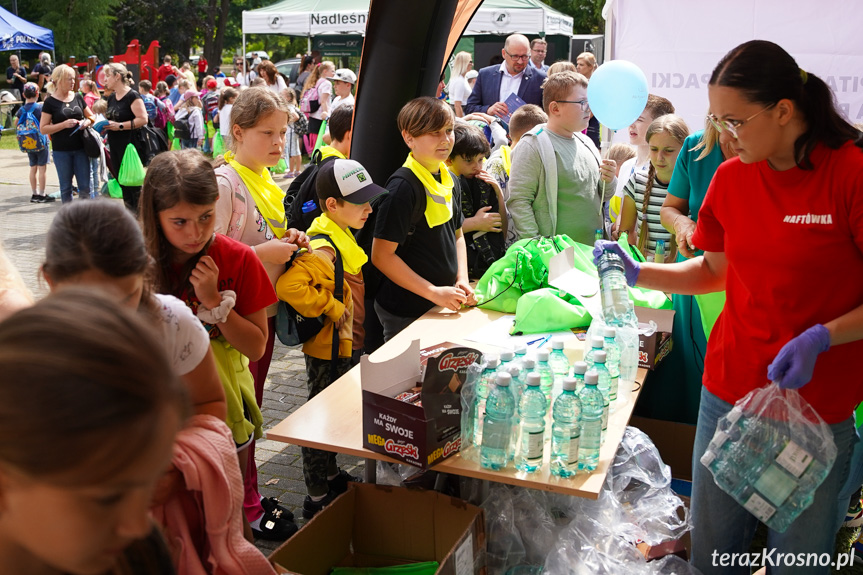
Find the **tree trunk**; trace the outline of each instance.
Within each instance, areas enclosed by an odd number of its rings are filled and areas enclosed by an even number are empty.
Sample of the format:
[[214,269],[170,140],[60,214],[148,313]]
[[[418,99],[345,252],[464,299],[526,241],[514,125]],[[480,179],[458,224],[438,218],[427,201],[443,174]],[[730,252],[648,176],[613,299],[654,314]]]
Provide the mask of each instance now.
[[224,35],[229,13],[230,5],[230,0],[221,0],[221,4],[218,22],[215,31],[215,37],[211,47],[211,52],[206,56],[209,63],[209,71],[213,71],[216,66],[221,66],[224,40]]

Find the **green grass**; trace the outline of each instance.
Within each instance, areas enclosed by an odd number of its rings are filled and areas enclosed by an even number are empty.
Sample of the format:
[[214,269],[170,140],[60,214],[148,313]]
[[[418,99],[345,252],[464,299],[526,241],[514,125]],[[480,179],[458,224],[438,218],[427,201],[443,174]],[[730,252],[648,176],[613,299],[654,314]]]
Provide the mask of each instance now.
[[18,146],[17,141],[14,130],[12,131],[4,132],[0,140],[0,149],[5,150],[17,150]]

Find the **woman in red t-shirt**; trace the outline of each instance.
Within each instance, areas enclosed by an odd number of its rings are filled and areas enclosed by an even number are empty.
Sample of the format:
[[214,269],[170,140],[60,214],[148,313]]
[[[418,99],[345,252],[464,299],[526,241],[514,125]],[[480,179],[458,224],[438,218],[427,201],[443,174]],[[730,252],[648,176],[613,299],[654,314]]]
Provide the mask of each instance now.
[[[699,462],[721,418],[747,393],[775,381],[782,388],[797,389],[831,427],[838,454],[829,475],[816,491],[814,501],[784,533],[769,531],[767,547],[781,553],[832,553],[835,536],[853,490],[860,486],[860,465],[854,455],[859,446],[852,410],[863,398],[863,378],[854,367],[863,350],[863,232],[863,154],[860,133],[838,113],[830,88],[819,78],[800,69],[790,55],[771,41],[750,41],[732,50],[718,64],[709,81],[710,120],[719,132],[722,145],[730,145],[739,156],[720,165],[707,193],[692,241],[705,255],[675,264],[637,264],[612,242],[598,242],[593,252],[614,251],[624,259],[628,284],[682,294],[701,294],[727,289],[727,302],[708,343],[694,451],[692,507],[692,563],[704,573],[748,573],[748,567],[719,568],[724,553],[746,553],[758,520],[716,485],[709,471]],[[829,573],[830,567],[807,567],[806,573]],[[794,568],[776,565],[772,574]]]

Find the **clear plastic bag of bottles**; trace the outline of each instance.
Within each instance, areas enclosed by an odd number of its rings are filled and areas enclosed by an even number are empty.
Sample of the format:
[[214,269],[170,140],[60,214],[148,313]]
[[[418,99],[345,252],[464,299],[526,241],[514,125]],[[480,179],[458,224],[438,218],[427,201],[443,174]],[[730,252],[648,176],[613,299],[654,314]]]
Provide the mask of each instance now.
[[837,450],[830,428],[796,390],[784,390],[774,383],[751,392],[737,403],[727,415],[719,420],[716,432],[701,460],[713,475],[716,484],[762,522],[775,531],[782,532],[812,503],[815,491],[828,475],[836,458]]
[[482,360],[468,366],[466,379],[460,390],[461,410],[461,439],[460,454],[462,458],[475,462],[479,462],[479,446],[474,443],[477,405],[477,388],[483,372],[487,365],[484,355]]

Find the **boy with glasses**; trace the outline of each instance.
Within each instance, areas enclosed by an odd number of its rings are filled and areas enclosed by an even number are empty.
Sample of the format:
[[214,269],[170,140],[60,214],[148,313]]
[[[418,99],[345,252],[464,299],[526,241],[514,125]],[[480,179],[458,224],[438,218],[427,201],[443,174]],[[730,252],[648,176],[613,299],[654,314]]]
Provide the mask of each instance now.
[[588,137],[581,133],[587,126],[591,115],[587,100],[587,79],[581,74],[567,71],[549,77],[544,84],[543,107],[548,116],[548,123],[540,125],[525,134],[513,151],[507,206],[519,239],[565,234],[577,242],[589,245],[593,243],[596,230],[603,227],[602,205],[614,192],[616,162],[610,159],[602,160],[596,147]]
[[513,112],[505,103],[511,94],[515,94],[528,104],[542,105],[542,83],[546,77],[545,73],[528,65],[530,57],[530,45],[528,39],[520,34],[513,34],[507,38],[501,53],[504,61],[499,65],[488,66],[480,70],[475,84],[464,108],[466,114],[479,112],[498,117],[504,117]]

